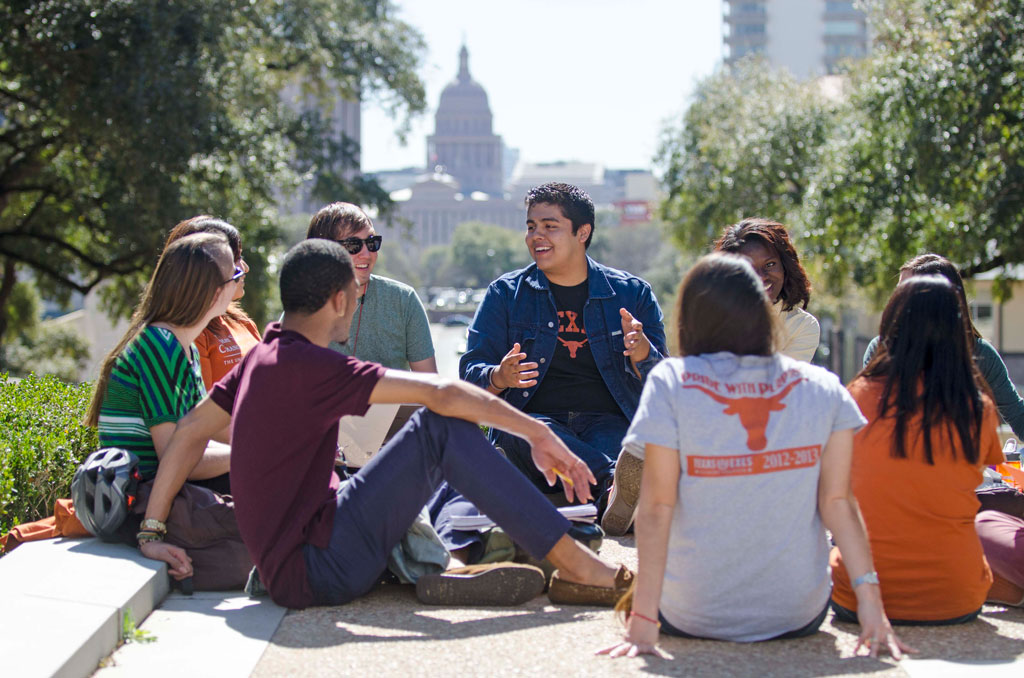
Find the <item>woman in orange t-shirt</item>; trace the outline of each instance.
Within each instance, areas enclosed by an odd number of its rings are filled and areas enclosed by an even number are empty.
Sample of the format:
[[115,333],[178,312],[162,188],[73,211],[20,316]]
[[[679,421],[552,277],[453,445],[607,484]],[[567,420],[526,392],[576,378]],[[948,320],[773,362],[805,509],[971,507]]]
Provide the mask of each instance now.
[[[261,341],[259,330],[255,324],[237,303],[245,294],[244,275],[238,282],[232,303],[224,314],[213,319],[194,342],[199,354],[204,386],[208,390],[240,361],[244,355]],[[208,232],[223,234],[228,240],[236,264],[247,273],[249,269],[242,256],[239,231],[227,222],[207,215],[200,215],[177,224],[171,231],[165,244],[165,248],[176,240],[193,233]]]
[[[973,490],[982,482],[982,466],[1003,461],[997,433],[998,416],[974,365],[965,320],[967,312],[949,281],[939,276],[913,276],[898,285],[882,316],[879,351],[848,388],[870,424],[855,435],[851,485],[863,514],[880,583],[883,604],[893,623],[948,624],[970,621],[977,616],[993,581],[973,524],[979,505]],[[833,549],[833,608],[839,621],[856,621],[856,604],[840,551]]]

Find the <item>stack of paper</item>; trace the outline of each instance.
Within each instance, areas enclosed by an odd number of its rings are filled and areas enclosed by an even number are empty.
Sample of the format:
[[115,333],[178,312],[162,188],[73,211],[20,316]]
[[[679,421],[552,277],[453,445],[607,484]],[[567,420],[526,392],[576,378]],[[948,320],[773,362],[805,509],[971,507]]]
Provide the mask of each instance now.
[[[457,516],[452,517],[450,522],[453,529],[464,531],[484,530],[494,526],[494,522],[484,514]],[[595,504],[584,504],[561,507],[558,512],[571,521],[593,523],[596,518],[597,512]]]

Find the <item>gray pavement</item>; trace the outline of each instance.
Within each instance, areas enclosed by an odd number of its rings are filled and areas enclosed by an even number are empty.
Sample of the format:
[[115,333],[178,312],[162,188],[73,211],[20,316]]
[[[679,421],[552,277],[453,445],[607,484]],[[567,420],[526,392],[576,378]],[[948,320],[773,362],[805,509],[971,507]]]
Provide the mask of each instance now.
[[[1024,675],[1024,610],[987,606],[980,620],[965,625],[941,628],[901,627],[902,638],[921,651],[917,659],[896,663],[888,658],[852,657],[858,627],[827,620],[819,634],[798,640],[745,644],[663,638],[662,647],[674,657],[668,661],[649,657],[612,660],[592,654],[597,648],[615,643],[622,631],[611,610],[551,605],[544,596],[518,608],[433,608],[418,603],[411,587],[386,586],[349,605],[288,613],[252,675],[253,677],[343,675],[425,676],[459,675],[464,676],[619,676],[625,674],[736,676],[851,676],[867,674],[890,677],[932,678],[982,676],[993,678]],[[634,567],[637,554],[631,537],[607,540],[601,555]]]

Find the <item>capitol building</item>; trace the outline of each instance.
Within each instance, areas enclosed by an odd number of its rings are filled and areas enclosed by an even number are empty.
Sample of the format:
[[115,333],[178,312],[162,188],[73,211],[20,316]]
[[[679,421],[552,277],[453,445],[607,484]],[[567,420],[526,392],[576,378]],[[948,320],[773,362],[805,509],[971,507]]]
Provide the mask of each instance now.
[[651,207],[657,200],[656,181],[649,170],[607,170],[600,163],[579,162],[531,163],[518,161],[517,152],[505,146],[502,137],[494,132],[493,117],[486,91],[470,74],[468,49],[464,44],[459,52],[457,76],[442,91],[436,111],[434,133],[428,137],[425,164],[422,169],[377,172],[373,175],[389,194],[396,205],[391,215],[374,220],[380,233],[418,248],[449,244],[457,225],[472,221],[496,225],[518,231],[523,230],[526,217],[524,199],[528,188],[550,181],[562,181],[576,185],[588,191],[598,206],[618,210],[621,223],[638,223],[650,220]]

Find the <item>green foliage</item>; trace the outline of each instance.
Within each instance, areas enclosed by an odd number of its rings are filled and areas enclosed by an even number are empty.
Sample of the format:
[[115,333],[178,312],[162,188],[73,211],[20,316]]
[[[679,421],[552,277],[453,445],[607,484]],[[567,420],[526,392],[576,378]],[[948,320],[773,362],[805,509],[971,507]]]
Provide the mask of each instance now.
[[806,188],[808,171],[816,167],[818,151],[832,128],[835,105],[815,83],[804,83],[758,59],[746,59],[732,68],[723,69],[700,83],[680,125],[668,127],[663,134],[658,161],[663,167],[667,196],[662,206],[662,216],[673,225],[675,238],[686,250],[705,251],[725,226],[750,215],[781,219],[801,203]]
[[56,499],[70,497],[70,483],[77,465],[99,445],[96,431],[81,424],[90,400],[92,389],[90,384],[68,385],[51,376],[41,377],[31,376],[18,382],[0,374],[0,534],[9,531],[14,525],[39,519],[51,515]]
[[40,325],[21,335],[1,349],[0,368],[8,371],[11,376],[23,377],[33,373],[43,375],[51,375],[65,382],[76,382],[90,355],[90,348],[88,343],[77,331],[70,327]]
[[528,265],[531,261],[521,232],[479,222],[466,222],[457,226],[453,235],[451,246],[451,254],[453,281],[450,285],[473,287],[484,287],[502,274]]
[[947,256],[961,267],[966,277],[1024,261],[1024,238],[1019,237],[1024,207],[1024,0],[887,0],[873,14],[876,52],[851,69],[838,98],[824,95],[834,81],[798,83],[753,61],[720,71],[700,84],[694,101],[681,123],[666,130],[660,153],[668,196],[662,211],[675,225],[677,240],[691,250],[704,250],[723,226],[743,216],[771,216],[789,225],[805,255],[819,257],[830,289],[838,293],[849,279],[872,291],[876,299],[888,294],[900,263],[927,250]]
[[138,628],[133,614],[131,610],[126,608],[123,612],[121,640],[121,644],[134,643],[149,643],[154,642],[158,639],[152,632]]
[[[424,108],[424,88],[416,73],[423,47],[421,36],[400,20],[388,0],[209,0],[201,4],[155,0],[14,0],[0,4],[0,335],[14,274],[13,261],[34,269],[43,296],[66,299],[71,291],[87,292],[104,279],[114,279],[103,295],[111,308],[123,314],[133,307],[170,227],[182,219],[206,212],[226,219],[241,229],[248,264],[246,310],[260,322],[266,319],[267,260],[277,240],[274,204],[309,178],[317,198],[371,203],[387,208],[387,197],[375,184],[353,174],[357,145],[336,133],[328,112],[338,96],[382,102],[407,126],[409,116]],[[289,85],[302,102],[284,103],[281,92]]]
[[824,159],[806,195],[804,220],[813,249],[830,259],[829,278],[834,282],[851,274],[857,282],[877,290],[888,288],[901,262],[926,250],[943,254],[958,264],[966,277],[1024,260],[1024,241],[1019,234],[1024,215],[1024,4],[1019,0],[900,2],[877,19],[880,46],[876,57],[856,73],[851,96],[851,110],[824,149]]

